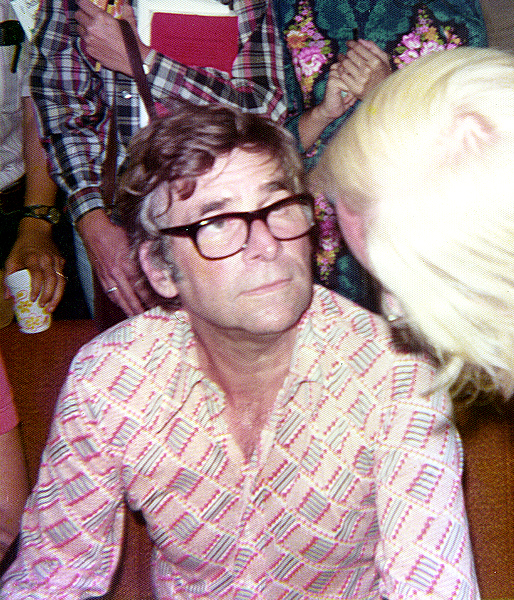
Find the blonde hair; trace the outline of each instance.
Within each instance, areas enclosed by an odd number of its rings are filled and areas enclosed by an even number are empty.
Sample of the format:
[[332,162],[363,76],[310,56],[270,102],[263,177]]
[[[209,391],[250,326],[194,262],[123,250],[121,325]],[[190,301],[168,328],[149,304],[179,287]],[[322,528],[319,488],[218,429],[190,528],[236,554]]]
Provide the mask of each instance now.
[[363,218],[370,268],[380,281],[401,303],[408,325],[432,346],[442,363],[440,382],[448,385],[460,377],[475,377],[480,388],[486,379],[509,396],[514,390],[514,56],[504,51],[464,47],[433,54],[418,60],[392,75],[369,95],[328,147],[317,170],[328,193]]

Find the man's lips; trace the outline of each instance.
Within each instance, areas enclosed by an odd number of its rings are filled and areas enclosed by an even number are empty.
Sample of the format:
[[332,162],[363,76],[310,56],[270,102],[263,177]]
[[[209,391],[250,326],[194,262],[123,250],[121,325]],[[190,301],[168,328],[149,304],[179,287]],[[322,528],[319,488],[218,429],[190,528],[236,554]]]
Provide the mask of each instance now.
[[243,292],[243,295],[251,296],[262,295],[275,292],[284,288],[288,286],[290,282],[290,278],[282,278],[276,280],[272,282],[266,283],[261,284],[254,287],[249,290]]

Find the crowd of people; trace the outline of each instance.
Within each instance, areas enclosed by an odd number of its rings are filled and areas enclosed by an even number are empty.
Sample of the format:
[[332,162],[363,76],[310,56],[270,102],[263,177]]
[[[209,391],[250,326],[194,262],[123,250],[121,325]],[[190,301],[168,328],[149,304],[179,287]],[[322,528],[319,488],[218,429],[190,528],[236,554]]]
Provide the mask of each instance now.
[[[25,46],[18,64],[1,63],[17,85],[9,96],[17,121],[15,170],[0,195],[11,237],[4,258],[6,274],[27,267],[32,275],[32,295],[54,312],[65,290],[64,261],[53,234],[58,203],[73,226],[76,262],[90,316],[97,316],[99,298],[105,296],[128,317],[84,347],[73,361],[58,403],[38,479],[24,510],[18,556],[0,584],[0,598],[79,598],[107,594],[119,556],[125,510],[141,510],[155,548],[153,580],[157,598],[456,598],[479,598],[462,492],[463,451],[452,417],[451,385],[470,384],[476,391],[496,389],[508,400],[514,390],[511,278],[513,229],[508,165],[514,136],[514,56],[488,48],[479,2],[389,0],[366,2],[232,0],[229,4],[238,20],[239,50],[230,73],[178,63],[136,39],[153,99],[165,112],[141,130],[139,93],[117,18],[125,18],[137,33],[137,4],[119,6],[114,16],[90,1],[43,0],[30,44],[17,37],[9,52]],[[6,504],[4,552],[16,535],[28,490],[8,382],[0,378],[3,408],[0,449],[13,469],[3,481],[17,500]],[[105,196],[104,165],[114,139],[119,176],[115,198]],[[26,52],[33,54],[29,89]]]

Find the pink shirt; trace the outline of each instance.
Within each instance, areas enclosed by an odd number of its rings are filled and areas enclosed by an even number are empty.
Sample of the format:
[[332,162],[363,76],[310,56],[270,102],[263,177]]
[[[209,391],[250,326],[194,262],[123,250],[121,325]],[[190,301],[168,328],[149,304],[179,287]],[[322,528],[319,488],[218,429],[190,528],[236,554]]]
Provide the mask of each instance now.
[[8,381],[4,363],[0,355],[0,434],[6,433],[14,428],[18,422],[16,411],[13,402],[12,391]]
[[198,368],[195,340],[184,312],[172,316],[157,308],[114,327],[85,346],[77,355],[60,398],[37,484],[24,515],[20,553],[6,577],[0,598],[69,600],[106,594],[116,566],[121,545],[125,504],[142,511],[155,546],[153,574],[157,599],[221,598],[234,600],[389,599],[473,600],[478,597],[461,486],[462,448],[449,414],[450,406],[444,393],[423,396],[433,378],[433,368],[421,358],[394,351],[385,322],[330,291],[317,288],[311,309],[302,318],[289,373],[251,461],[246,464],[223,416],[225,396]]

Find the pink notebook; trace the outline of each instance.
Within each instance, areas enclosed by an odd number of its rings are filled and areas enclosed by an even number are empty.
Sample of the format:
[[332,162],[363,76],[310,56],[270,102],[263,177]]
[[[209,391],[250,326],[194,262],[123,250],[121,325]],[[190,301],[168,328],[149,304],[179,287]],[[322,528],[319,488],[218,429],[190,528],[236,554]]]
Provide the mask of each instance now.
[[230,73],[238,50],[238,31],[237,16],[210,16],[155,12],[152,17],[151,28],[151,46],[163,54],[183,64],[191,66],[212,67],[222,71]]

